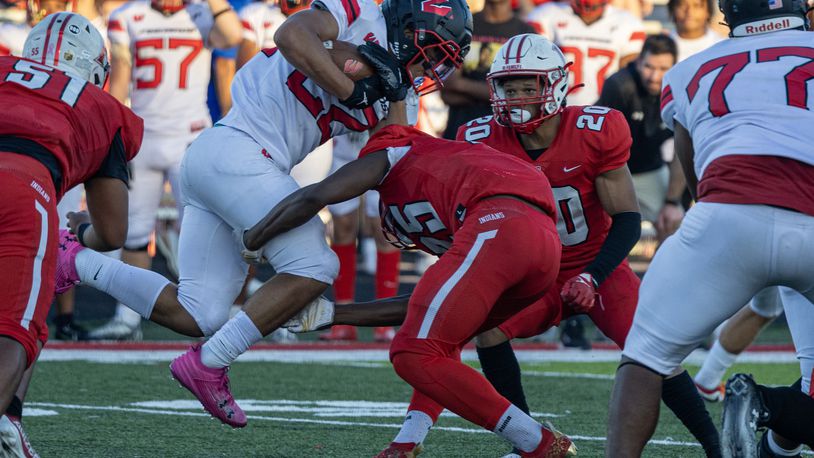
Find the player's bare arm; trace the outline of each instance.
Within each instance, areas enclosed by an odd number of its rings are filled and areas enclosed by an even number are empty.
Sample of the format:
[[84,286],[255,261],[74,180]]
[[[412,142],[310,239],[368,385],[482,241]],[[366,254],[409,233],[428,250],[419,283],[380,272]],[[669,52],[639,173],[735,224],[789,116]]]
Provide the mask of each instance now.
[[631,176],[627,165],[615,169],[604,173],[598,176],[595,182],[598,196],[603,207],[608,214],[612,216],[625,212],[632,212],[639,213],[640,211]]
[[386,151],[377,151],[349,163],[324,180],[296,191],[284,199],[276,206],[258,223],[244,234],[245,248],[256,251],[277,235],[299,226],[308,221],[327,205],[342,202],[361,195],[379,184],[389,169],[389,163]]
[[249,61],[253,57],[258,53],[260,49],[257,43],[252,40],[244,38],[241,42],[238,48],[236,60],[236,68],[239,69]]
[[[125,241],[127,233],[128,209],[128,192],[127,185],[121,180],[117,178],[100,177],[91,179],[85,182],[85,188],[88,212],[69,213],[69,227],[75,234],[80,235],[82,243],[87,247],[97,251],[111,251],[122,247]],[[83,227],[86,223],[91,225]]]
[[323,41],[336,39],[338,35],[338,25],[330,12],[315,9],[308,9],[300,12],[287,19],[276,32],[274,38],[275,44],[286,59],[290,63],[325,90],[344,100],[352,95],[354,88],[354,82],[335,65],[324,46]]
[[132,53],[128,45],[120,44],[112,44],[110,50],[111,60],[110,64],[109,89],[109,93],[119,101],[125,103],[129,96],[129,90],[131,77],[132,61]]
[[208,4],[213,15],[213,26],[208,36],[208,40],[212,47],[217,48],[228,48],[240,44],[242,37],[242,27],[236,13],[226,0],[208,0]]
[[661,240],[675,232],[678,228],[684,215],[684,210],[681,204],[682,197],[686,186],[686,182],[680,162],[675,156],[669,165],[669,175],[668,188],[664,204],[658,216],[655,226]]
[[698,180],[694,168],[694,149],[692,139],[689,132],[683,125],[676,121],[674,130],[675,146],[675,151],[676,157],[680,160],[687,186],[692,197],[696,199]]
[[634,61],[638,57],[639,53],[633,53],[622,56],[620,56],[619,61],[619,68],[621,69],[626,67],[629,63]]

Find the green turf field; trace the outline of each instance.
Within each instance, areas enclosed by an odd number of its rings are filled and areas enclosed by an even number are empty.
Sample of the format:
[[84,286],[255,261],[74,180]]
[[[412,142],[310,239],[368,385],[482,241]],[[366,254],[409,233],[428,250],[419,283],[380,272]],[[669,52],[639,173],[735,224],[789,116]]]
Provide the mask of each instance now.
[[[39,363],[27,402],[26,429],[36,450],[44,457],[372,457],[395,436],[411,392],[385,362],[323,363],[236,363],[231,371],[233,393],[249,415],[249,426],[235,431],[209,418],[189,394],[170,379],[167,363],[112,364],[44,361]],[[543,363],[524,365],[524,381],[529,402],[538,419],[547,419],[576,439],[580,456],[601,457],[607,409],[615,363]],[[427,439],[425,457],[501,457],[510,448],[494,435],[480,432],[475,426],[456,417],[443,416]],[[654,438],[675,445],[649,445],[645,457],[701,457],[700,447],[683,444],[693,439],[665,410]],[[789,384],[800,375],[796,364],[741,365],[733,369],[754,373],[762,383]],[[710,407],[716,423],[720,420],[720,405]]]

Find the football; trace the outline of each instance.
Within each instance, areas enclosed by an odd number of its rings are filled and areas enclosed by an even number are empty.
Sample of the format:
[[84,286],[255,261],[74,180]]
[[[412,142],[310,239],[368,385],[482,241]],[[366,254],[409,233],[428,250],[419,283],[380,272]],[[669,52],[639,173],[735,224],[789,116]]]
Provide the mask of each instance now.
[[373,75],[374,73],[372,67],[366,63],[365,59],[360,54],[357,50],[357,45],[348,42],[337,40],[328,40],[323,43],[335,64],[341,70],[352,80],[357,81]]

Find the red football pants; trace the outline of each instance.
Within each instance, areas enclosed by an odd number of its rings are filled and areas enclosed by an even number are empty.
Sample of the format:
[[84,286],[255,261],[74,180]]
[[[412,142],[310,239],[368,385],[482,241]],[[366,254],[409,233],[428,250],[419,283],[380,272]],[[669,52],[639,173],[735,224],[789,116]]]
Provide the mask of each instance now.
[[[407,316],[391,346],[390,357],[397,374],[422,394],[460,416],[489,430],[493,430],[500,417],[509,405],[509,401],[502,397],[481,374],[460,361],[460,349],[481,331],[492,328],[541,298],[555,281],[561,254],[561,247],[553,218],[515,199],[500,198],[486,200],[471,208],[462,227],[456,232],[452,246],[421,278],[409,301]],[[560,315],[558,310],[542,310],[552,316]]]
[[45,321],[54,295],[58,232],[57,197],[50,174],[40,162],[27,156],[10,153],[0,152],[0,243],[0,325],[0,335],[10,337],[24,346],[29,367],[36,359],[39,351],[37,341],[47,342],[48,329]]

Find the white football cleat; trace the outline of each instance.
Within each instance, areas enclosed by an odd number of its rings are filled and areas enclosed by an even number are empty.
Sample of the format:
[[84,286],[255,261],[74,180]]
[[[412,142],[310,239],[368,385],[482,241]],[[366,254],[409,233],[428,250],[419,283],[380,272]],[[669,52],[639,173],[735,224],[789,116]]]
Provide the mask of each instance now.
[[0,456],[12,458],[39,458],[39,456],[32,447],[22,427],[20,420],[11,418],[7,415],[3,415],[0,419]]
[[93,340],[124,340],[141,341],[143,336],[140,323],[133,325],[120,320],[113,319],[100,327],[92,330],[88,332],[88,339]]
[[324,297],[320,296],[302,310],[296,315],[283,324],[283,327],[294,333],[300,333],[314,331],[326,328],[333,323],[334,315],[334,303]]

